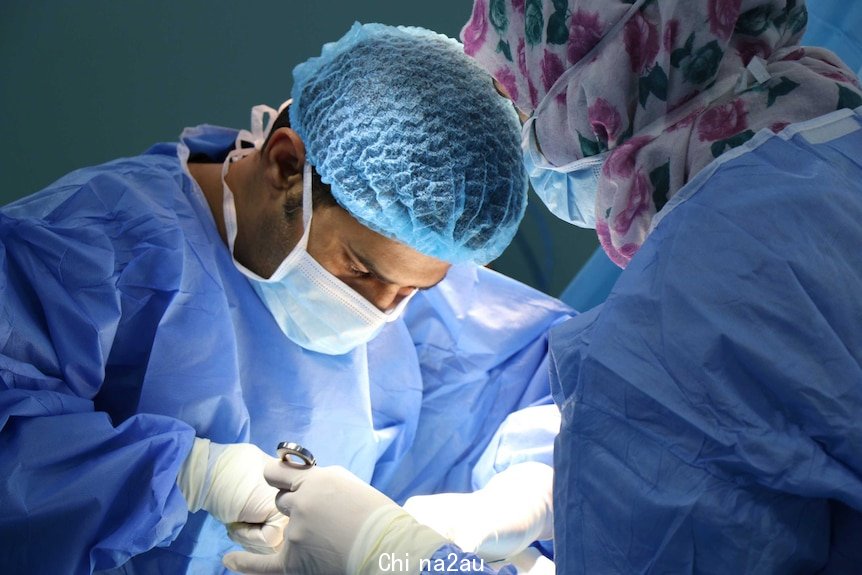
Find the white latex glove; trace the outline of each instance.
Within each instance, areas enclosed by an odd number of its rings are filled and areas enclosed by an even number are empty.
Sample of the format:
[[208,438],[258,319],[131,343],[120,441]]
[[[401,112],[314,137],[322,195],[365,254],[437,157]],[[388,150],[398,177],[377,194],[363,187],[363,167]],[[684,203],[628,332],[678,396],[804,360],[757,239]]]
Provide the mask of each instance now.
[[228,527],[228,536],[246,549],[261,553],[272,553],[283,542],[283,530],[289,519],[275,507],[276,489],[265,482],[263,474],[266,463],[279,461],[251,444],[218,444],[196,437],[192,450],[180,470],[177,483],[187,502],[190,511],[205,510]]
[[404,508],[420,522],[432,528],[451,540],[464,550],[473,552],[487,561],[494,561],[514,556],[535,541],[549,539],[553,537],[553,518],[552,501],[553,471],[550,466],[535,461],[515,464],[493,477],[484,488],[472,493],[448,493],[412,497],[405,502]]
[[554,562],[544,556],[534,547],[529,547],[514,556],[498,562],[487,563],[492,568],[498,570],[507,565],[515,567],[518,575],[555,575],[556,570]]
[[390,499],[341,467],[315,467],[299,470],[282,461],[266,465],[265,475],[270,484],[281,489],[276,499],[278,508],[291,518],[285,532],[285,543],[277,555],[256,555],[245,551],[226,554],[223,561],[227,568],[248,575],[291,574],[340,575],[345,574],[368,575],[381,572],[381,555],[387,554],[386,562],[395,557],[409,558],[410,573],[418,572],[419,559],[429,557],[447,542],[442,536],[417,522]]

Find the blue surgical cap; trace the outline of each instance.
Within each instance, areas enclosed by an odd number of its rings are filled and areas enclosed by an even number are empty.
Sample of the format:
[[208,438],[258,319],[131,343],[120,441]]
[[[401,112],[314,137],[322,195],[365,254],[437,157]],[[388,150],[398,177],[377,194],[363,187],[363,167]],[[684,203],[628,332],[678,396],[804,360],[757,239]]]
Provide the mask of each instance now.
[[320,55],[295,67],[290,112],[291,125],[305,142],[307,158],[328,185],[336,201],[365,226],[427,255],[453,263],[471,261],[482,264],[497,258],[511,241],[526,208],[526,177],[522,166],[518,119],[510,103],[497,93],[490,77],[466,56],[458,42],[422,28],[355,24],[342,39],[324,46]]

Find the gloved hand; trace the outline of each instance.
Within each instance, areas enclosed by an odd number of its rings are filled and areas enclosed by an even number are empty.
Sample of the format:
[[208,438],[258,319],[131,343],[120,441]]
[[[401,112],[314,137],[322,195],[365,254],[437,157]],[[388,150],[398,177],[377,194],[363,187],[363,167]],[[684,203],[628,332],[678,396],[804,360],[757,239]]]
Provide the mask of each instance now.
[[448,493],[412,497],[405,502],[404,508],[420,522],[436,530],[466,551],[471,551],[489,562],[511,557],[528,547],[533,541],[549,539],[553,537],[553,518],[552,501],[553,471],[550,466],[536,462],[526,462],[513,465],[492,478],[484,488],[472,493]]
[[416,572],[420,559],[429,557],[447,542],[442,536],[417,522],[394,502],[341,467],[317,467],[298,469],[280,461],[266,465],[265,476],[270,484],[280,489],[276,501],[279,509],[291,518],[285,532],[285,543],[277,555],[257,555],[245,552],[235,552],[225,555],[223,562],[228,569],[249,575],[313,573],[317,575],[341,575],[345,573],[364,575],[380,572],[380,554],[390,553],[397,557],[410,557],[411,572]]
[[228,526],[229,537],[247,549],[261,553],[272,553],[283,542],[283,530],[289,519],[275,507],[276,489],[265,482],[263,473],[266,463],[279,461],[251,444],[217,444],[206,439],[196,438],[191,452],[181,467],[177,483],[187,502],[190,511],[194,512],[203,509]]

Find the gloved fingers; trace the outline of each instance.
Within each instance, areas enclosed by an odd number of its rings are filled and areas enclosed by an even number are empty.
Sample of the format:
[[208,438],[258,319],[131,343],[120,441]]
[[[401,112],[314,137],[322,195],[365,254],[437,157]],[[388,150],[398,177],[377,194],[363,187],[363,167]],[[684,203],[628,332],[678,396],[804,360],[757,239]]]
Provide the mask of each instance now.
[[292,491],[280,490],[275,498],[275,504],[280,512],[289,517],[292,513],[297,501],[296,493]]
[[295,491],[307,478],[312,473],[317,471],[317,467],[301,469],[294,467],[283,461],[276,459],[267,463],[264,469],[264,478],[270,485],[280,490]]
[[263,540],[271,545],[271,548],[276,549],[282,545],[285,539],[285,530],[289,521],[288,516],[278,513],[261,526],[259,532]]
[[281,575],[284,569],[281,554],[258,554],[242,551],[227,553],[223,558],[223,563],[225,567],[233,571],[247,575]]
[[233,523],[227,526],[227,533],[230,540],[241,546],[244,550],[255,553],[262,554],[269,554],[274,550],[265,542],[260,534],[259,524]]
[[227,528],[229,538],[240,545],[245,549],[257,553],[273,553],[280,547],[284,540],[284,530],[289,519],[280,513],[273,516],[273,520],[266,523],[249,523],[237,522],[229,524]]
[[273,501],[276,491],[263,480],[263,470],[266,462],[278,460],[263,453],[257,446],[250,444],[238,444],[220,445],[217,450],[210,445],[211,456],[216,458],[211,470],[211,482],[202,507],[222,523],[226,524],[234,522],[263,523],[275,509]]
[[274,500],[278,491],[262,481],[248,494],[248,498],[239,515],[236,520],[247,523],[258,524],[268,524],[273,522],[275,518],[281,517],[275,506]]

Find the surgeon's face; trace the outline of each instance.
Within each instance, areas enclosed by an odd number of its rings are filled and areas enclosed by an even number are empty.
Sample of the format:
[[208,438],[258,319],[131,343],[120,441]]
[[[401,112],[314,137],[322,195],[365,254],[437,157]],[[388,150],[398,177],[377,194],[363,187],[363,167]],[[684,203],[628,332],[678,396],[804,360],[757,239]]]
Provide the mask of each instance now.
[[[315,207],[306,249],[313,258],[331,273],[383,311],[391,309],[415,289],[426,289],[438,284],[445,276],[451,264],[422,254],[403,244],[383,236],[362,225],[340,206],[334,204]],[[297,244],[303,232],[300,209],[295,209],[302,185],[300,180],[294,184],[293,202],[280,204],[255,201],[238,215],[247,223],[239,225],[235,253],[238,261],[263,277],[269,277]]]
[[427,289],[437,284],[445,277],[450,265],[443,261],[420,253],[405,245],[376,233],[358,222],[346,210],[336,205],[324,205],[314,210],[307,250],[322,266],[372,303],[379,309],[384,311],[392,308],[415,289]]
[[[238,226],[234,254],[238,261],[262,277],[269,277],[297,244],[303,233],[300,208],[303,191],[304,150],[297,134],[288,128],[282,128],[273,133],[270,143],[260,155],[253,155],[234,163],[227,175],[229,184],[239,190],[255,190],[236,195]],[[424,255],[403,244],[380,235],[361,224],[335,203],[315,205],[307,247],[308,253],[331,273],[383,311],[391,309],[415,289],[426,289],[437,284],[445,277],[450,265],[444,261]]]

